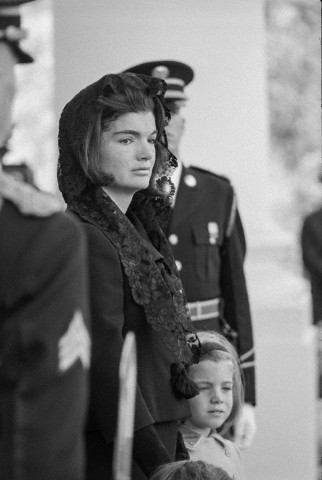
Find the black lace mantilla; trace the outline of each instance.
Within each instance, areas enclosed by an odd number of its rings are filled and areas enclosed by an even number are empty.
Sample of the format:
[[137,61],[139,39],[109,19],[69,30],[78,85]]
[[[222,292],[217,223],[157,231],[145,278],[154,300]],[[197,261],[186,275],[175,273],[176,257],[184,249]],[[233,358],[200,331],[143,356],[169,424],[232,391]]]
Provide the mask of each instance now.
[[173,351],[178,360],[189,361],[191,354],[186,341],[187,334],[194,332],[189,315],[183,290],[170,249],[158,225],[150,219],[147,223],[144,218],[139,218],[146,230],[154,247],[164,256],[164,261],[160,261],[157,266],[151,253],[142,240],[141,236],[127,217],[100,187],[93,191],[88,191],[75,201],[69,208],[74,212],[103,231],[117,249],[126,275],[129,281],[134,301],[144,308],[146,318],[153,328],[161,334],[166,347]]
[[94,184],[85,173],[79,159],[83,156],[84,140],[86,133],[91,127],[104,108],[101,103],[100,99],[111,92],[122,91],[125,84],[145,90],[151,95],[155,108],[154,112],[157,130],[157,135],[155,147],[157,160],[154,166],[149,187],[135,195],[136,203],[139,209],[145,209],[145,215],[162,216],[167,216],[174,193],[174,186],[170,178],[177,165],[177,159],[168,149],[165,127],[169,122],[171,115],[164,101],[164,96],[167,86],[164,80],[143,75],[135,75],[131,73],[106,75],[82,90],[67,103],[62,112],[59,124],[59,153],[57,174],[59,187],[67,204],[75,197],[88,188],[98,187],[98,183]]

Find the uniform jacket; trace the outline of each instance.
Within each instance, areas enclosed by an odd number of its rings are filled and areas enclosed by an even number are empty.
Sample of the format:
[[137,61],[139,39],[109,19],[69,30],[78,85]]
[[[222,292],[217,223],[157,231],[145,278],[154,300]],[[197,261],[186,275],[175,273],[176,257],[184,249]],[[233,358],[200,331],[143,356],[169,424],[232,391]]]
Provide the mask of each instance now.
[[[246,284],[243,266],[246,250],[246,243],[241,221],[236,205],[234,190],[227,179],[196,167],[183,168],[175,203],[170,219],[165,231],[171,245],[187,298],[188,302],[204,301],[220,297],[223,301],[222,310],[222,317],[237,334],[236,347],[241,360],[246,381],[246,402],[255,404],[254,354],[252,325]],[[218,329],[212,319],[194,323],[195,328],[210,329]]]
[[31,215],[24,215],[10,202],[4,200],[0,213],[0,460],[0,480],[79,480],[84,478],[84,459],[83,432],[87,410],[88,374],[90,356],[88,322],[86,243],[81,227],[71,216],[61,213],[41,218]]

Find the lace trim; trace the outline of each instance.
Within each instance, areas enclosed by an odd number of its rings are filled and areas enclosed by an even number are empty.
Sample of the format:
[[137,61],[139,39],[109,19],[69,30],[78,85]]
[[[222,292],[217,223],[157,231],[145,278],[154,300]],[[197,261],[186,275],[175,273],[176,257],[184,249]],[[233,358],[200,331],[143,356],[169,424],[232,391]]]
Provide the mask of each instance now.
[[150,220],[147,225],[141,217],[140,219],[150,237],[153,244],[165,258],[156,263],[151,253],[144,244],[139,234],[133,225],[101,188],[97,188],[93,198],[89,190],[70,205],[71,210],[98,227],[107,235],[118,250],[125,273],[128,278],[134,301],[143,307],[148,321],[155,330],[161,333],[165,346],[173,351],[179,361],[189,361],[191,354],[186,342],[186,335],[194,331],[189,316],[184,293],[170,250],[157,225]]

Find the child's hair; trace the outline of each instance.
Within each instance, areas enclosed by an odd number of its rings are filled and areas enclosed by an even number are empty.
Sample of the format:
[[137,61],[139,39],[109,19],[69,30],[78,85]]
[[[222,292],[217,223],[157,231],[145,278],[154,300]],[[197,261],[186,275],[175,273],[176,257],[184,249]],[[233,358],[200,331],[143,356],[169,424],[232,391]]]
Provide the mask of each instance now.
[[233,387],[232,391],[233,395],[233,404],[231,412],[228,418],[220,429],[220,433],[226,433],[235,422],[239,415],[244,401],[244,390],[242,373],[237,353],[232,344],[222,335],[213,331],[198,331],[197,333],[201,346],[198,362],[208,359],[215,362],[219,362],[223,360],[230,360],[233,365]]
[[161,465],[149,480],[232,480],[230,476],[222,469],[213,465],[200,461],[184,460]]

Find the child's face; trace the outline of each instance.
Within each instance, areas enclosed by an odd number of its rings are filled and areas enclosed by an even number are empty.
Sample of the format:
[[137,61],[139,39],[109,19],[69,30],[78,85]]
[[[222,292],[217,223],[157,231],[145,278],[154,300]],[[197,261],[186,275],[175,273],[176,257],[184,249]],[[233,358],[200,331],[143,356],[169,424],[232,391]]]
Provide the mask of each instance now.
[[202,434],[208,436],[211,430],[217,429],[222,426],[229,416],[231,412],[233,404],[233,363],[229,360],[225,360],[215,361],[206,359],[189,367],[188,375],[194,381],[199,389],[200,394],[189,400],[192,415],[186,420],[185,424]]

